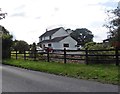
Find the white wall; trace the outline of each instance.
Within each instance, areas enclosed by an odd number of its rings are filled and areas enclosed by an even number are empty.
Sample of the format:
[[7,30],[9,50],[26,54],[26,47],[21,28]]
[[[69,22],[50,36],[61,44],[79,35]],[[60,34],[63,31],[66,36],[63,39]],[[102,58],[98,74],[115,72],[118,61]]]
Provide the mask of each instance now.
[[69,34],[63,29],[65,28],[60,28],[59,30],[52,35],[52,39],[56,37],[67,36]]
[[[49,40],[50,37],[48,36],[44,37],[42,37],[42,41],[45,40]],[[39,42],[41,42],[41,38],[39,38]]]
[[50,43],[44,43],[45,47],[48,47],[48,44]]
[[60,44],[59,42],[54,42],[52,43],[45,43],[41,44],[46,46],[44,47],[48,47],[48,44],[51,44],[51,47],[54,49],[61,49]]
[[44,40],[49,40],[49,36],[46,36]]
[[42,42],[44,39],[44,37],[42,37]]
[[60,43],[59,42],[56,42],[52,43],[53,50],[54,49],[61,49]]
[[[56,37],[66,36],[69,35],[65,30],[64,28],[61,28],[51,36],[51,40],[52,39]],[[44,36],[46,37],[42,37],[42,41],[45,40],[49,40],[50,38],[50,36]],[[41,39],[38,40],[41,41]]]
[[60,42],[62,48],[64,48],[63,45],[65,43],[69,44],[69,47],[66,47],[66,49],[75,50],[78,48],[74,46],[78,44],[77,43],[74,39],[69,36],[67,37],[61,41]]
[[[55,42],[51,43],[51,47],[54,49],[64,49],[63,44],[67,43],[68,45],[69,43],[69,47],[66,47],[66,49],[75,50],[77,50],[77,47],[74,46],[78,43],[74,40],[74,39],[69,36],[67,37],[61,41],[59,42]],[[49,43],[45,43],[41,45],[45,45],[45,47],[49,47],[48,46]]]
[[69,47],[66,47],[66,49],[75,50],[77,50],[77,47],[74,46],[78,43],[74,40],[74,39],[69,36],[67,37],[61,41],[59,42],[52,43],[53,50],[54,49],[64,49],[63,44],[65,43],[69,44]]

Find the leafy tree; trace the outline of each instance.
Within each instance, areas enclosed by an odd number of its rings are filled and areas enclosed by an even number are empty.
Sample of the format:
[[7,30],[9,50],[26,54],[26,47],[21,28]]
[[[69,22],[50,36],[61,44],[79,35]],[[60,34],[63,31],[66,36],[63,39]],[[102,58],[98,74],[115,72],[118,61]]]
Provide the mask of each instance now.
[[36,43],[34,42],[31,47],[31,49],[34,53],[36,50]]
[[12,38],[13,36],[9,34],[9,31],[4,28],[4,27],[0,25],[0,31],[2,31],[2,58],[4,59],[5,58],[9,58],[10,56],[10,48],[12,44]]
[[30,57],[34,57],[35,59],[36,55],[36,43],[34,41],[33,45],[32,43],[30,48],[31,52]]
[[8,13],[3,13],[1,12],[1,7],[0,10],[1,13],[0,14],[0,20],[5,18],[7,14]]
[[[2,44],[1,42],[2,46],[2,58],[4,59],[5,58],[9,58],[10,56],[10,48],[12,44],[12,35],[10,35],[8,30],[7,30],[2,26],[0,24],[0,40],[2,37]],[[0,10],[0,20],[5,18],[7,13],[3,13],[1,10],[1,7]]]
[[12,49],[13,48],[15,50],[19,51],[21,53],[25,51],[23,50],[29,50],[29,46],[28,43],[22,40],[18,41],[20,40],[15,40],[13,43]]
[[[110,42],[114,43],[114,46],[119,47],[120,47],[120,9],[119,8],[115,8],[117,9],[107,11],[109,19],[109,20],[108,24],[104,25],[109,29],[109,35],[108,36],[110,40]],[[111,15],[112,13],[112,17]]]
[[93,41],[93,37],[94,37],[91,31],[85,28],[80,28],[82,29],[77,29],[70,34],[72,38],[73,37],[78,43],[76,44],[79,45],[84,46],[86,43],[91,42]]

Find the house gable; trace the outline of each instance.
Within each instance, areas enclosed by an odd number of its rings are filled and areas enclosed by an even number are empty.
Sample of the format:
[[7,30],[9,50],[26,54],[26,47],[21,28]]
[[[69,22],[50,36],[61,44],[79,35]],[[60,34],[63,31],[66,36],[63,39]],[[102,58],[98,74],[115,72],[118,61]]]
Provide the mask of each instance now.
[[65,36],[60,38],[63,38],[58,42],[54,42],[52,43],[53,47],[53,48],[60,49],[64,49],[64,48],[73,50],[77,50],[76,44],[77,46],[77,41],[75,40],[70,36]]
[[77,44],[77,41],[72,38],[71,36],[68,36],[66,37],[59,42],[60,46],[60,48],[65,49],[63,48],[74,50],[78,49],[74,46]]
[[62,26],[59,30],[52,35],[52,39],[56,37],[68,36],[69,35]]

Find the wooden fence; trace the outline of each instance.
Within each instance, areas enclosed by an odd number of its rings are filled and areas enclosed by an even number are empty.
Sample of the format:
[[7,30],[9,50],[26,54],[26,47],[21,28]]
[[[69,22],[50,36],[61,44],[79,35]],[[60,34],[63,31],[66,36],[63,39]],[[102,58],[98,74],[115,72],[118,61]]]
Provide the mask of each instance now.
[[16,58],[14,59],[23,58],[24,60],[28,59],[35,60],[46,60],[47,62],[54,61],[62,62],[66,64],[68,62],[75,62],[79,63],[84,62],[82,63],[88,64],[92,62],[92,63],[95,62],[111,63],[115,63],[117,67],[119,65],[120,61],[120,49],[116,48],[116,49],[100,50],[87,50],[89,49],[81,50],[65,50],[67,49],[61,50],[54,50],[51,52],[49,52],[49,49],[45,52],[41,50],[37,50],[33,52],[33,51],[30,50],[22,52],[23,53],[19,53],[19,51],[12,50],[11,53],[11,58]]

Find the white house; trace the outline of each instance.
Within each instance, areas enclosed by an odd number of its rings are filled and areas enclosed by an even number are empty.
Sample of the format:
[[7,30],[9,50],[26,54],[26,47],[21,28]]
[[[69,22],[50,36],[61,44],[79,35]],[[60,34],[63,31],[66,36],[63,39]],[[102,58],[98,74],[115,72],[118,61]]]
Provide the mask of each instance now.
[[47,31],[46,29],[46,32],[39,37],[39,43],[43,49],[45,47],[50,47],[54,49],[64,49],[64,48],[72,50],[76,50],[77,49],[75,45],[77,45],[77,41],[73,39],[70,35],[70,33],[69,33],[62,27],[58,28],[57,28]]

